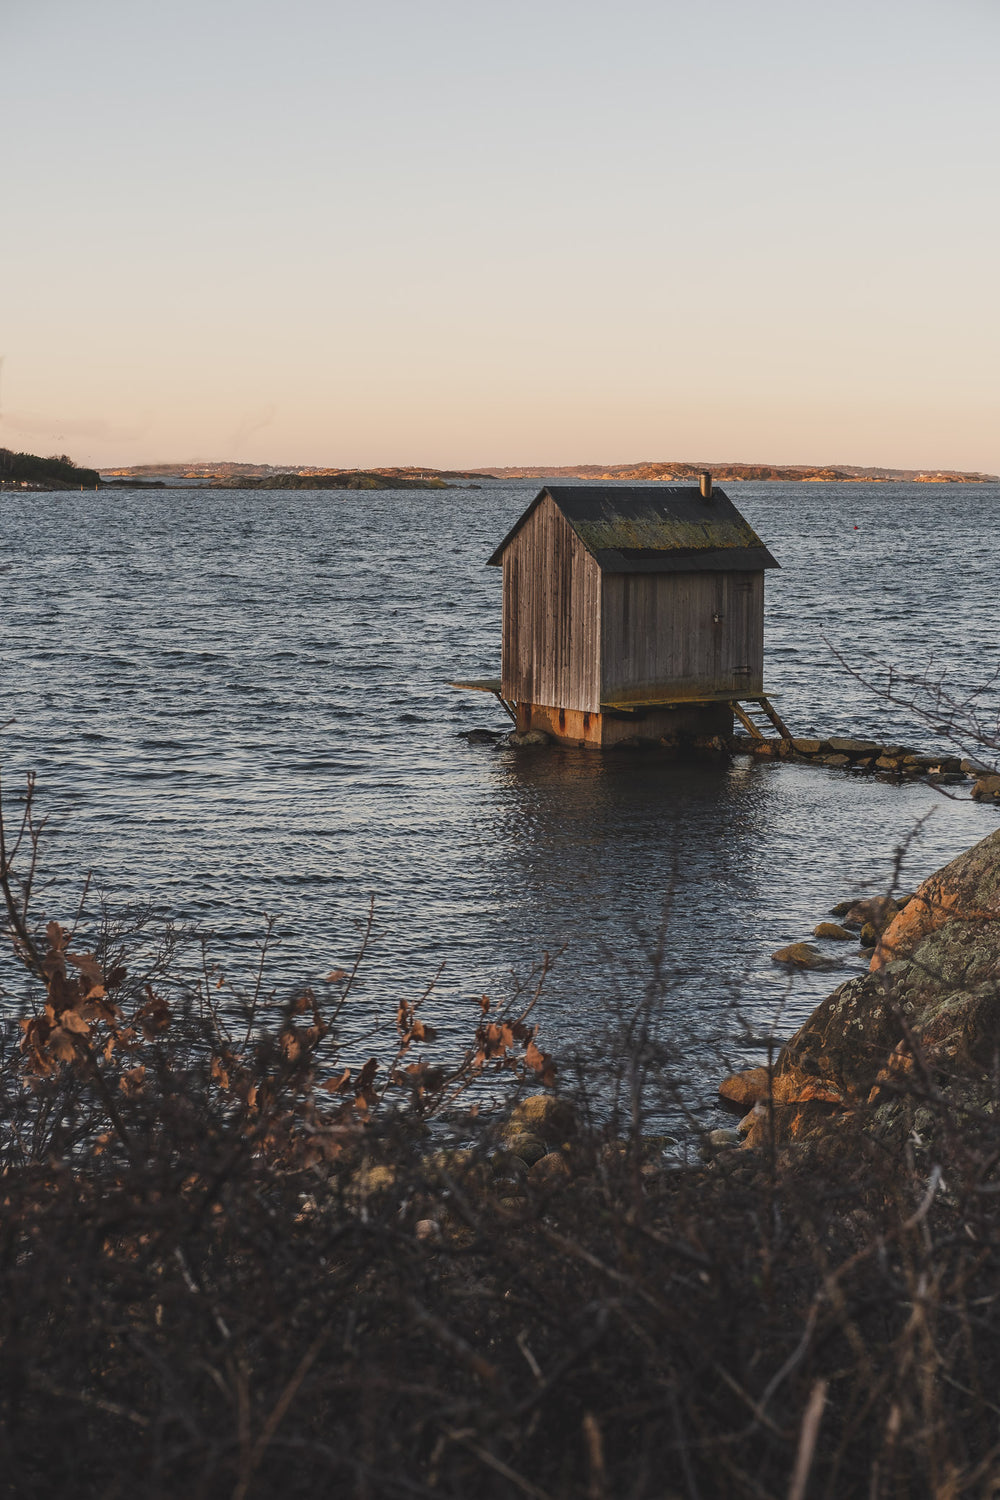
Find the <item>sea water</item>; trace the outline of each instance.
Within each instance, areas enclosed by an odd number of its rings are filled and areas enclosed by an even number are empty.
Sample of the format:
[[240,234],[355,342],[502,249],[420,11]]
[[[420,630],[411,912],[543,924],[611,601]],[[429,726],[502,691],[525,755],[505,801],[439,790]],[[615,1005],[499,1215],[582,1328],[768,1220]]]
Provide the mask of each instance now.
[[[603,1026],[649,996],[690,1099],[708,1098],[721,1057],[752,1058],[766,1036],[787,1035],[829,988],[859,966],[853,945],[829,950],[837,971],[789,976],[769,961],[778,945],[807,937],[837,899],[886,889],[898,848],[908,886],[999,825],[996,811],[955,793],[797,765],[676,765],[652,755],[468,744],[465,730],[510,727],[492,696],[453,691],[449,678],[499,675],[500,572],[483,564],[539,485],[485,483],[479,488],[402,492],[143,490],[0,495],[0,752],[8,797],[33,768],[47,827],[40,907],[63,922],[71,918],[85,872],[113,906],[148,901],[169,918],[198,928],[227,973],[249,969],[267,913],[276,923],[268,980],[278,997],[351,963],[372,899],[375,927],[344,1021],[346,1042],[435,982],[427,1005],[448,1047],[468,1038],[482,996],[530,989],[547,954],[552,962],[537,1009],[544,1045],[557,1056],[596,1047]],[[996,582],[991,550],[1000,486],[741,483],[726,488],[783,566],[766,577],[765,683],[793,732],[861,735],[946,752],[950,737],[857,679],[884,682],[885,669],[947,682],[958,693],[990,678],[997,666]],[[3,959],[8,1009],[17,1008],[19,982]]]

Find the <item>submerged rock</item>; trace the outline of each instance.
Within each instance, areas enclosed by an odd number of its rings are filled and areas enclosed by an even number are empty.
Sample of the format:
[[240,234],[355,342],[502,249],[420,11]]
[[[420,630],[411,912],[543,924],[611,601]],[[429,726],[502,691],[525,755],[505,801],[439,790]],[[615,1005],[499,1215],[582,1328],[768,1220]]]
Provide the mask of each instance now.
[[813,935],[818,938],[839,941],[853,941],[854,934],[838,923],[830,922],[820,922],[814,929]]
[[738,1132],[732,1129],[718,1128],[707,1132],[702,1139],[701,1152],[702,1157],[710,1157],[715,1151],[739,1145],[740,1139]]
[[846,911],[842,912],[844,927],[859,930],[870,924],[879,932],[891,922],[900,910],[903,903],[891,897],[886,896],[858,900],[848,905]]
[[550,736],[542,730],[532,729],[523,733],[513,732],[507,736],[507,743],[515,748],[536,747],[547,746],[550,742]]
[[772,961],[792,967],[812,970],[825,969],[833,966],[833,962],[812,944],[805,942],[796,942],[776,950],[771,956]]
[[826,743],[831,751],[848,756],[874,755],[881,753],[882,747],[876,741],[839,737],[831,737]]

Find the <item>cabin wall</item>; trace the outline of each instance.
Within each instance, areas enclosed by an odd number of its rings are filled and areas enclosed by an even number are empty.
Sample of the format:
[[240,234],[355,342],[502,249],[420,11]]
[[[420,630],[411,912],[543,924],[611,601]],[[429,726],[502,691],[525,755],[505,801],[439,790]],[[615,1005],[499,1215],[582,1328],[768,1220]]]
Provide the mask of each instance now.
[[738,695],[763,692],[763,572],[605,574],[602,580],[601,700],[606,704],[650,701],[676,694],[679,698],[710,694]]
[[596,560],[584,547],[550,497],[546,496],[509,544],[503,558],[502,696],[509,701],[546,705],[582,712],[597,712],[600,707],[600,661],[601,575]]

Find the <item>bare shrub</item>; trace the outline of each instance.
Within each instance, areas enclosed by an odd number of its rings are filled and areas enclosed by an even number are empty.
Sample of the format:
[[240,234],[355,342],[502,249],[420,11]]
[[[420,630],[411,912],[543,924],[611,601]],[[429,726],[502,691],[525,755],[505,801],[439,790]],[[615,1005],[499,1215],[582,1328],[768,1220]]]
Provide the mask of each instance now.
[[[392,1053],[344,1076],[332,1017],[308,990],[272,1014],[256,977],[222,1010],[210,965],[196,984],[173,972],[161,946],[155,980],[122,956],[154,952],[110,923],[86,952],[63,926],[31,919],[35,856],[31,787],[15,831],[0,834],[6,938],[32,977],[37,1002],[5,1045],[2,1074],[3,1209],[0,1230],[0,1490],[15,1497],[435,1497],[545,1500],[989,1496],[1000,1486],[1000,1145],[996,1080],[980,1069],[964,1094],[917,1067],[832,1133],[795,1149],[721,1150],[685,1168],[648,1149],[644,1085],[665,1061],[646,1014],[619,1016],[608,1062],[620,1107],[603,1121],[586,1096],[537,1113],[548,1152],[531,1168],[504,1146],[503,1120],[475,1108],[467,1085],[494,1067],[517,1081],[554,1078],[527,1006],[498,1016],[484,1001],[466,1053],[451,1065],[430,1062],[418,1005],[398,1008]],[[600,1087],[602,1044],[596,1037],[587,1090]]]

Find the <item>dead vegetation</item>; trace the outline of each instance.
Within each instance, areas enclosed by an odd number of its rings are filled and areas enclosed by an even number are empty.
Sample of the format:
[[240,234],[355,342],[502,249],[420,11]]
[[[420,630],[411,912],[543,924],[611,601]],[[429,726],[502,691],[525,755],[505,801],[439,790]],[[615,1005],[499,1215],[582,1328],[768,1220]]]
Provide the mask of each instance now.
[[[27,1010],[5,1032],[0,1101],[3,1214],[0,1220],[0,1492],[12,1496],[159,1500],[307,1496],[606,1500],[984,1497],[1000,1493],[1000,1135],[996,1057],[968,1095],[937,1090],[933,1070],[916,1067],[896,1086],[909,1130],[883,1138],[862,1109],[837,1133],[792,1149],[720,1150],[696,1166],[677,1166],[649,1136],[644,1101],[663,1064],[645,1006],[593,1043],[586,1094],[522,1108],[513,1125],[473,1110],[474,1084],[492,1070],[532,1088],[555,1078],[536,1032],[532,998],[500,1015],[484,1000],[463,1056],[438,1065],[419,1003],[398,1006],[391,1052],[348,1070],[338,1040],[338,1012],[353,975],[331,975],[329,1004],[310,990],[274,1009],[257,973],[241,991],[206,964],[198,978],[178,971],[169,933],[85,916],[66,926],[34,915],[39,832],[30,782],[13,828],[0,829],[5,938],[29,979]],[[589,1110],[598,1076],[609,1084],[613,1108],[600,1121]],[[543,1148],[517,1152],[524,1134]]]

